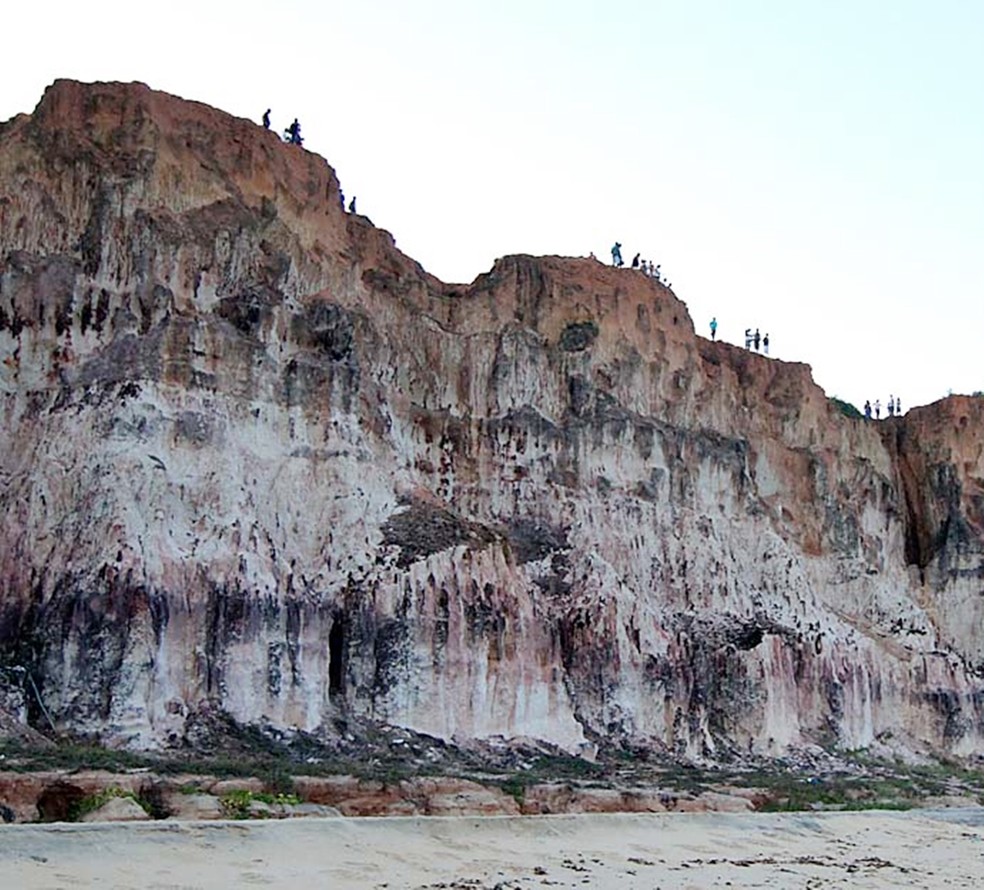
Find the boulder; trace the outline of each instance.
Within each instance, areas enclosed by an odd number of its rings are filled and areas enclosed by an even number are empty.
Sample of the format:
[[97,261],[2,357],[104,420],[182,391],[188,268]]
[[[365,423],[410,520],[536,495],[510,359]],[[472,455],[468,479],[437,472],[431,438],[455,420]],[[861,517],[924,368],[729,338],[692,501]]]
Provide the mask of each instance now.
[[110,797],[106,802],[96,809],[86,814],[80,821],[85,822],[123,822],[150,821],[151,817],[136,800],[130,797]]
[[218,820],[226,818],[220,799],[214,795],[201,793],[189,794],[171,791],[164,796],[164,804],[169,813],[169,818],[177,820],[197,821]]

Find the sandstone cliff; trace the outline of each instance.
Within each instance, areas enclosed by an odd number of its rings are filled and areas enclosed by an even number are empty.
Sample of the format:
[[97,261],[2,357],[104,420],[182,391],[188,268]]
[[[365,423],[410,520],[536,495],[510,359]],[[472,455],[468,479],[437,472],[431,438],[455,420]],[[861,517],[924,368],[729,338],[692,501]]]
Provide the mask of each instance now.
[[534,736],[576,751],[582,744],[645,744],[689,755],[768,754],[811,743],[976,753],[983,742],[984,403],[959,396],[881,423],[850,420],[830,404],[805,365],[784,363],[697,337],[684,304],[650,278],[583,259],[507,257],[468,286],[442,284],[397,250],[390,235],[341,207],[337,177],[324,160],[245,120],[136,85],[56,82],[35,109],[0,126],[0,678],[27,718],[135,747],[179,744],[202,707],[220,708],[240,721],[333,734],[353,718],[379,719],[443,737]]

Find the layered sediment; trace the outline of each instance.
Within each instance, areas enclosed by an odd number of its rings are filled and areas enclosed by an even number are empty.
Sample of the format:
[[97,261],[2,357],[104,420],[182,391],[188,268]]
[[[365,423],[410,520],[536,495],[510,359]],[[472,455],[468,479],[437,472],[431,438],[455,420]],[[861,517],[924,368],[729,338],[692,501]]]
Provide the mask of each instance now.
[[337,175],[324,160],[245,120],[138,85],[58,81],[33,112],[0,124],[0,667],[10,714],[134,748],[187,744],[196,713],[217,708],[241,722],[333,735],[354,719],[383,721],[444,738],[535,737],[576,752],[597,745],[644,745],[689,756],[777,753],[808,744],[970,754],[981,750],[984,671],[982,524],[984,520],[984,399],[956,396],[878,423],[846,418],[811,379],[810,369],[697,337],[686,308],[672,292],[642,274],[576,258],[512,256],[468,285],[444,285],[399,251],[388,233],[342,208]]

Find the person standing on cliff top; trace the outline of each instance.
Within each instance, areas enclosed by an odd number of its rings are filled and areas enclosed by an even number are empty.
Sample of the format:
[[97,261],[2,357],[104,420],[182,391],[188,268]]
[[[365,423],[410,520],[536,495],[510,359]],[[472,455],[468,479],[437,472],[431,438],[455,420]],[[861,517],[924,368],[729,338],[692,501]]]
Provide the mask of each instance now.
[[864,407],[864,414],[867,419],[871,419],[872,415],[872,408],[870,400],[866,400]]
[[638,252],[634,257],[632,261],[631,267],[638,270],[640,262],[640,255]]
[[348,210],[350,213],[355,214],[356,212],[356,198],[354,195],[349,203]]
[[895,404],[894,397],[891,393],[890,395],[887,406],[888,417],[893,417],[895,413]]
[[754,348],[757,352],[759,350],[761,338],[760,337],[759,329],[756,329],[753,340]]
[[303,140],[300,134],[300,125],[296,117],[285,133],[286,141],[294,145],[300,146],[303,144]]
[[902,416],[900,397],[896,397],[895,402],[895,412],[896,416]]
[[271,123],[270,119],[271,109],[268,108],[264,113],[262,117],[262,122],[265,129],[270,129]]
[[750,328],[745,328],[745,349],[751,349],[752,336]]
[[763,354],[768,355],[769,353],[769,335],[767,332],[762,339]]
[[621,243],[616,242],[611,250],[613,265],[620,268],[623,264],[621,253]]
[[716,317],[712,317],[710,324],[710,328],[712,340],[713,342],[716,338],[716,332],[718,325]]
[[880,419],[880,409],[881,407],[880,400],[876,400],[874,404],[875,419]]

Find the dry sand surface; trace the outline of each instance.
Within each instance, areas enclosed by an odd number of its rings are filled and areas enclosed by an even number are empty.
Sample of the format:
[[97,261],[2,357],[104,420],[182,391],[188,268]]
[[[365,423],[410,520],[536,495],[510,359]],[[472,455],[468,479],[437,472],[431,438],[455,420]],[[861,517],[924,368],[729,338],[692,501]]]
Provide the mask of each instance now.
[[665,888],[769,887],[773,888],[890,887],[984,887],[984,809],[967,810],[847,813],[546,816],[542,817],[334,819],[271,822],[15,825],[0,827],[0,888],[146,888],[152,890],[249,887],[300,888],[447,888]]

